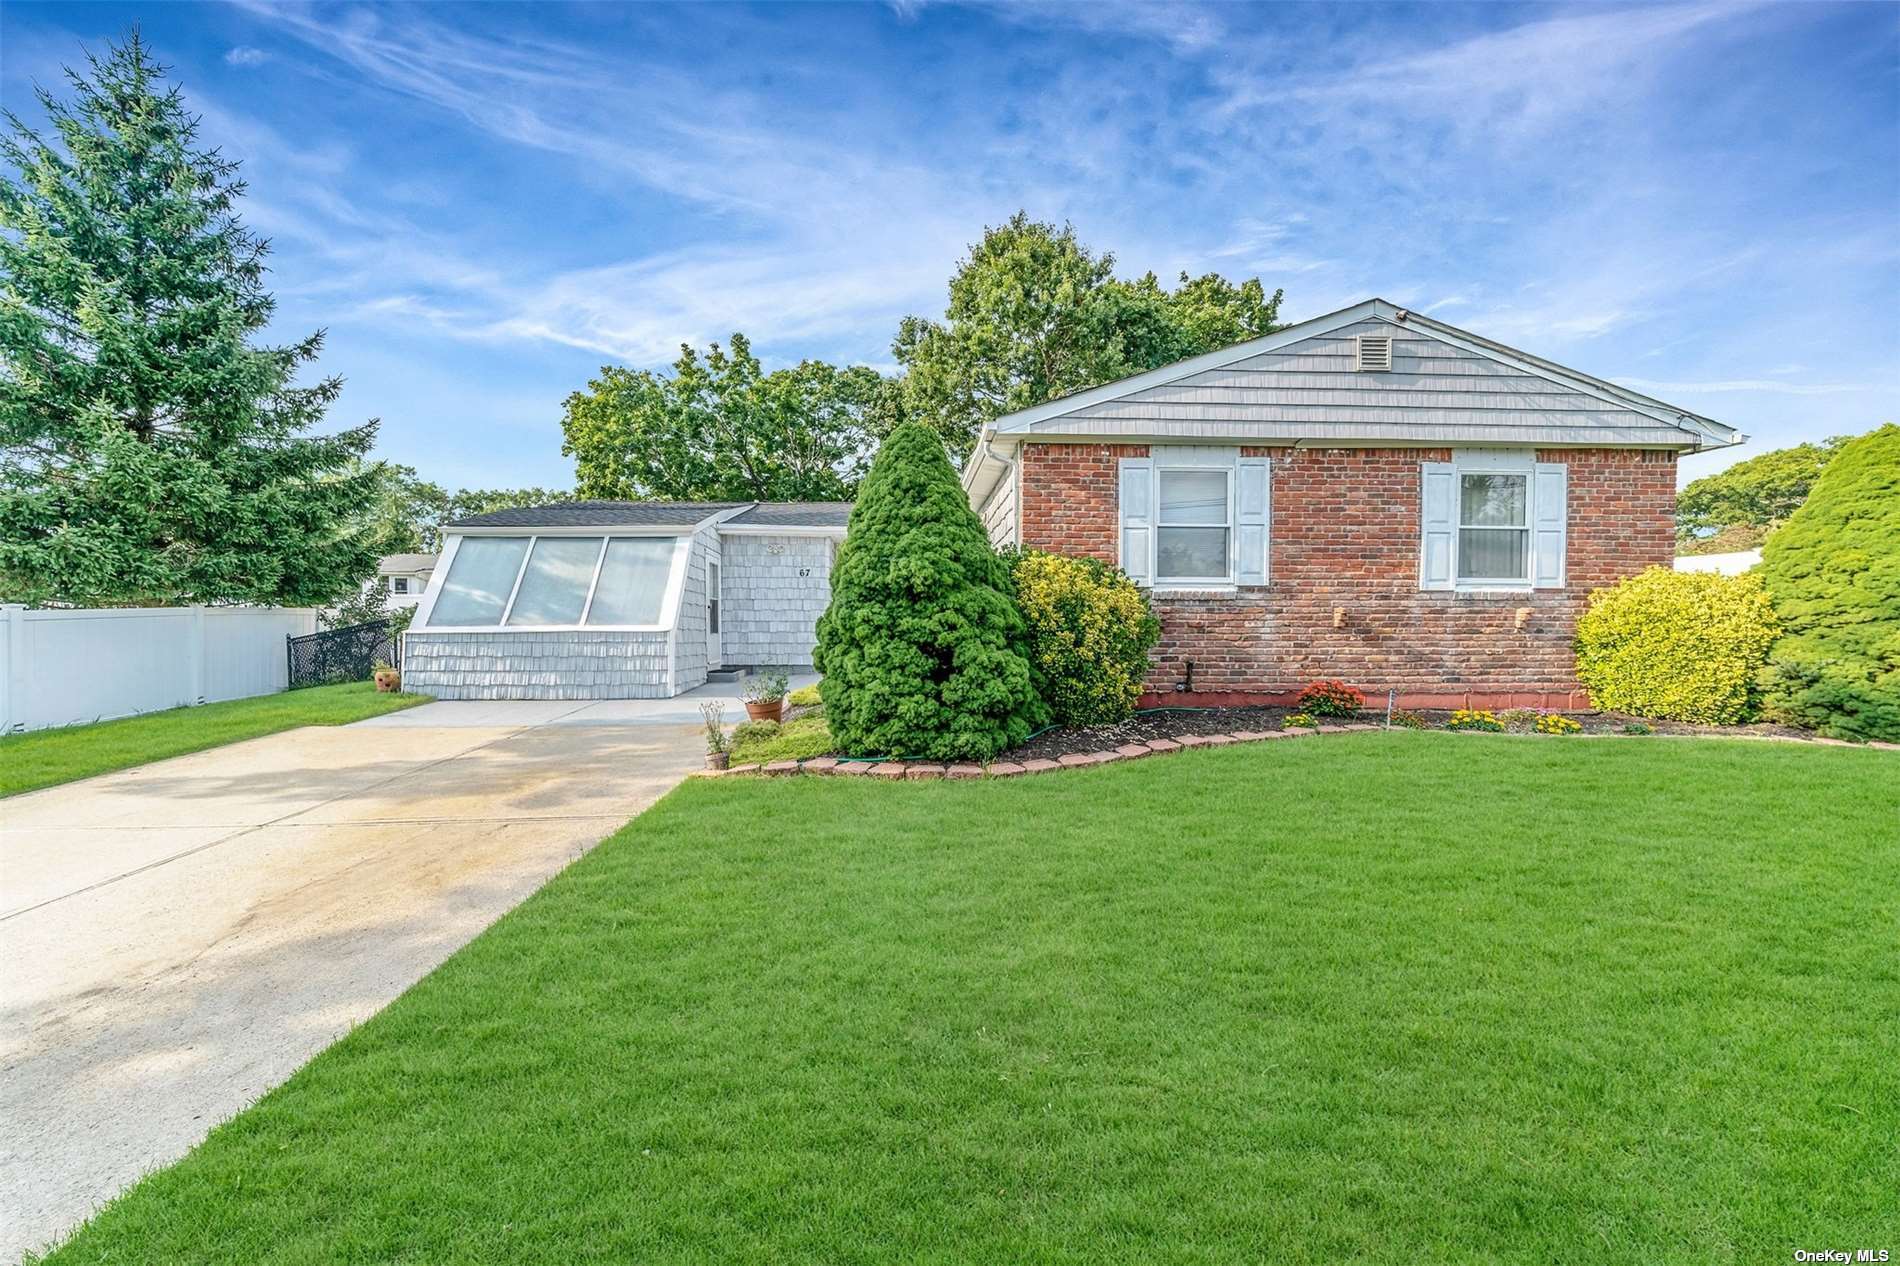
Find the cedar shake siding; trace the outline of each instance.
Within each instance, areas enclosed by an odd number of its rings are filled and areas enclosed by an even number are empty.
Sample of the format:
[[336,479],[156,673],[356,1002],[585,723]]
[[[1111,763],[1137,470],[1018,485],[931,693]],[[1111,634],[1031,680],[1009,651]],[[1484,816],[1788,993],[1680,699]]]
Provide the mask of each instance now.
[[[1563,588],[1491,593],[1420,590],[1421,464],[1451,460],[1451,448],[1299,449],[1249,445],[1240,455],[1270,457],[1269,584],[1207,595],[1157,592],[1152,601],[1164,628],[1148,682],[1149,702],[1285,702],[1316,678],[1342,678],[1381,704],[1388,688],[1399,692],[1401,706],[1585,706],[1574,668],[1574,622],[1590,591],[1651,565],[1670,565],[1674,551],[1675,454],[1645,449],[1540,449],[1536,460],[1568,467],[1567,564]],[[1117,463],[1121,458],[1149,456],[1147,445],[1026,442],[1020,449],[1023,545],[1066,554],[1118,561]]]

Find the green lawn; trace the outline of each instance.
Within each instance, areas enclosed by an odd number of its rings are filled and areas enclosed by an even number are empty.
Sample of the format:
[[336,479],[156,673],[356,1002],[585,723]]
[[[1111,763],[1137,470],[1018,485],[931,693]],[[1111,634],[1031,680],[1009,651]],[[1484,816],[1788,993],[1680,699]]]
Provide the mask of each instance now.
[[188,708],[177,708],[122,719],[0,737],[0,796],[15,794],[302,726],[343,724],[426,702],[426,695],[378,694],[370,682],[307,689]]
[[1775,1262],[1801,1247],[1900,1247],[1900,759],[1882,752],[1725,741],[1543,739],[1399,733],[1278,741],[1008,782],[869,785],[838,779],[695,781],[666,798],[190,1155],[106,1208],[54,1262],[484,1262]]

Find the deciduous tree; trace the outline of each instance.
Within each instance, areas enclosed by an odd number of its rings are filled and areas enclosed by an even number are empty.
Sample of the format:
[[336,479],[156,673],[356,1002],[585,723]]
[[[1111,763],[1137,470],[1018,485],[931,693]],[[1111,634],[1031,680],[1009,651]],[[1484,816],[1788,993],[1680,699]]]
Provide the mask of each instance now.
[[875,370],[810,361],[766,374],[743,334],[732,335],[729,351],[714,343],[705,355],[685,345],[670,374],[607,366],[585,391],[571,394],[565,404],[563,452],[576,458],[578,494],[584,498],[708,500],[850,500],[881,432],[888,427],[889,388]]
[[1257,278],[1234,284],[1214,273],[1193,280],[1184,273],[1171,292],[1150,273],[1132,282],[1115,279],[1112,254],[1092,252],[1066,223],[1060,229],[1019,212],[1003,225],[988,229],[950,280],[948,309],[941,321],[910,315],[902,322],[892,350],[906,370],[904,404],[907,417],[935,428],[959,458],[967,454],[982,426],[1002,415],[1275,330],[1281,291],[1268,296]]

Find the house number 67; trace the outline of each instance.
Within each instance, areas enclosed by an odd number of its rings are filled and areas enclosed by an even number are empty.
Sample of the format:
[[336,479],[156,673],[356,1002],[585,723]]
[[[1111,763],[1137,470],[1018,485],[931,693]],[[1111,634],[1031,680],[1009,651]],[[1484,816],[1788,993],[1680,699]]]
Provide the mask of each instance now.
[[800,578],[809,578],[812,573],[812,569],[808,566],[799,568],[797,573]]

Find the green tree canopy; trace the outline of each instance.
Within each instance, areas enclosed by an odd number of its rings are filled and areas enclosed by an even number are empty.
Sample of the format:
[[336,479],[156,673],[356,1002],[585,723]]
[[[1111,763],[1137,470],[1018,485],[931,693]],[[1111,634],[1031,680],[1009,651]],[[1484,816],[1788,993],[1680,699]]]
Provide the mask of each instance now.
[[1003,414],[1274,331],[1282,292],[1268,296],[1257,277],[1236,285],[1213,273],[1191,280],[1184,272],[1171,292],[1150,273],[1132,282],[1114,278],[1112,254],[1096,254],[1078,239],[1072,226],[1054,227],[1019,212],[1003,225],[987,229],[950,281],[948,307],[942,322],[911,315],[903,320],[892,350],[905,370],[904,416],[935,428],[959,457],[967,454],[982,426]]
[[71,101],[37,93],[53,135],[42,136],[10,112],[0,151],[11,171],[0,172],[0,596],[17,601],[98,605],[235,601],[319,606],[354,590],[374,571],[375,547],[365,522],[384,473],[362,461],[374,442],[375,422],[327,434],[314,431],[341,387],[334,376],[300,388],[294,377],[318,357],[321,332],[286,346],[253,345],[274,311],[263,281],[267,244],[244,229],[233,208],[244,190],[235,163],[197,145],[198,123],[135,34],[80,73],[69,71]]
[[442,550],[444,525],[466,517],[508,508],[544,506],[575,499],[571,492],[531,486],[511,489],[459,489],[451,493],[438,483],[421,479],[414,467],[390,463],[385,466],[386,477],[370,518],[379,553],[418,552],[434,553]]
[[1807,498],[1818,477],[1849,437],[1834,436],[1817,443],[1806,443],[1766,452],[1689,483],[1677,496],[1678,530],[1684,534],[1736,526],[1766,529],[1787,519]]
[[1820,477],[1806,501],[1766,542],[1760,576],[1774,603],[1784,634],[1770,651],[1766,702],[1772,712],[1840,738],[1900,741],[1900,425],[1889,424],[1845,443]]
[[563,453],[576,458],[578,495],[584,498],[705,500],[850,500],[871,454],[888,406],[888,385],[874,370],[860,366],[842,368],[815,360],[765,374],[743,334],[734,333],[728,351],[715,344],[704,355],[685,345],[670,374],[606,366],[585,392],[571,394],[565,404]]
[[1048,715],[1032,684],[1026,628],[1015,604],[1007,567],[991,548],[935,432],[917,424],[896,428],[879,451],[851,514],[848,533],[832,572],[832,601],[818,623],[816,659],[829,729],[845,751],[855,755],[927,756],[940,759],[981,760],[1022,741]]

